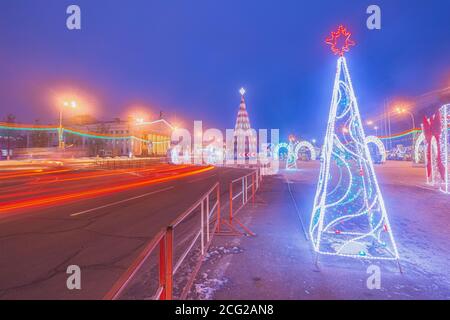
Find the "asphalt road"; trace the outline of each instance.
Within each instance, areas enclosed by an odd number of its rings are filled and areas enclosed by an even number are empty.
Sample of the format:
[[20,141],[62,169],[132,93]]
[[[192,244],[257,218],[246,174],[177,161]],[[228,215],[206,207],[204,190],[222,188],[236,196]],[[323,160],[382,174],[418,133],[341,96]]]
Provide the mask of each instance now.
[[[221,185],[221,193],[225,199],[229,181],[249,172],[241,169],[155,165],[147,167],[110,170],[74,169],[62,167],[31,170],[0,172],[0,299],[101,299],[144,247],[161,228],[166,226],[191,205],[218,181]],[[81,269],[81,290],[68,290],[66,284],[68,276],[66,270],[69,265],[78,265]]]

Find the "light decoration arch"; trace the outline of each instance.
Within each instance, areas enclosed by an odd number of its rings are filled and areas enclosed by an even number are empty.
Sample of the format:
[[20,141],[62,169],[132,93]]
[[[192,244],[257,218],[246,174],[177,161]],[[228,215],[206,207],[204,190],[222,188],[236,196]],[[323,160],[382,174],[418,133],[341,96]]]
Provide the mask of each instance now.
[[298,154],[302,148],[306,148],[310,151],[311,159],[311,160],[315,160],[317,159],[317,155],[316,151],[314,147],[310,142],[306,141],[301,141],[295,145],[295,155],[299,155]]
[[[420,161],[420,155],[421,149],[420,151],[420,146],[425,143],[425,136],[423,132],[421,132],[419,136],[417,138],[414,145],[414,161],[415,163],[419,163]],[[425,146],[424,149],[422,151],[424,154],[424,159],[425,157]]]
[[280,159],[279,158],[279,151],[284,148],[285,149],[289,152],[289,145],[286,143],[283,142],[276,145],[275,146],[273,150],[273,158],[276,160]]
[[365,139],[367,145],[370,143],[372,143],[376,145],[378,149],[378,150],[382,157],[381,162],[386,162],[387,156],[386,150],[383,143],[378,137],[374,136],[367,136]]

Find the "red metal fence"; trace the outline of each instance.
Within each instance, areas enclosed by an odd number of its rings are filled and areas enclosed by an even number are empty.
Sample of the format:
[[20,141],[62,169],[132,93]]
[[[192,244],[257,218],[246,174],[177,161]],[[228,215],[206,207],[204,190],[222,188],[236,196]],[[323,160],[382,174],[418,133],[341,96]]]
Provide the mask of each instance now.
[[[187,210],[176,219],[166,228],[160,231],[150,242],[128,269],[119,279],[103,299],[110,300],[120,299],[124,291],[141,268],[150,256],[159,247],[158,271],[159,277],[159,282],[158,287],[152,298],[154,299],[169,300],[173,299],[173,278],[188,255],[199,241],[201,253],[197,265],[199,265],[212,239],[213,234],[218,224],[220,213],[220,188],[219,183],[217,183]],[[180,254],[176,254],[174,248],[175,232],[180,225],[195,216],[198,212],[200,215],[200,225],[198,226],[193,238],[188,241],[187,247],[183,247]],[[193,279],[187,283],[180,296],[181,299],[185,299]],[[181,235],[180,242],[186,240]],[[191,224],[196,221],[189,220]]]
[[[255,202],[255,195],[257,190],[258,190],[262,180],[262,175],[260,169],[256,169],[256,170],[246,175],[231,181],[229,185],[229,213],[228,220],[221,219],[218,227],[218,232],[221,234],[227,234],[232,235],[239,234],[238,227],[242,228],[247,235],[255,236],[255,234],[238,219],[237,220],[236,215],[248,202],[251,198],[253,205]],[[231,232],[225,232],[221,231],[220,226],[221,224],[225,224],[229,228]]]
[[[186,298],[197,272],[212,240],[214,234],[228,234],[220,229],[221,224],[225,224],[232,230],[231,234],[238,234],[237,227],[241,227],[248,235],[255,235],[235,217],[236,213],[243,208],[250,198],[254,202],[256,192],[259,188],[262,180],[261,171],[258,169],[229,183],[229,214],[228,219],[221,217],[221,211],[220,186],[218,182],[213,186],[197,201],[188,209],[154,237],[136,259],[105,296],[104,299],[120,299],[130,283],[152,254],[157,253],[157,271],[159,280],[158,285],[151,299],[170,300],[174,298],[174,277],[189,255],[198,247],[200,251],[194,270],[178,296],[181,300]],[[184,229],[195,230],[193,238],[180,232],[177,236],[175,234],[182,224],[186,224]],[[194,219],[200,215],[199,223]],[[155,252],[159,248],[159,253]]]

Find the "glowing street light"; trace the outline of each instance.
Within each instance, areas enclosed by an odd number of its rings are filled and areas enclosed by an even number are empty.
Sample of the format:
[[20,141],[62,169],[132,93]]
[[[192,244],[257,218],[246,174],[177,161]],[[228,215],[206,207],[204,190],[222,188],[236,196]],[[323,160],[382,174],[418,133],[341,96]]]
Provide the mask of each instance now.
[[64,148],[63,136],[62,127],[63,115],[63,111],[64,107],[70,107],[74,110],[77,106],[77,102],[74,100],[66,100],[64,101],[63,102],[63,107],[62,107],[60,107],[59,114],[59,140],[58,138],[59,144],[59,148],[62,149]]
[[369,120],[365,123],[370,126],[373,124],[373,121],[371,120]]
[[406,109],[402,107],[398,107],[396,108],[395,109],[396,113],[400,115],[403,114],[409,114],[411,118],[412,122],[413,129],[415,129],[415,121],[414,116],[411,112]]
[[378,136],[378,126],[374,126],[374,130],[376,131],[376,136]]
[[76,108],[77,106],[77,102],[73,100],[71,101],[64,101],[63,104],[65,107],[69,107]]

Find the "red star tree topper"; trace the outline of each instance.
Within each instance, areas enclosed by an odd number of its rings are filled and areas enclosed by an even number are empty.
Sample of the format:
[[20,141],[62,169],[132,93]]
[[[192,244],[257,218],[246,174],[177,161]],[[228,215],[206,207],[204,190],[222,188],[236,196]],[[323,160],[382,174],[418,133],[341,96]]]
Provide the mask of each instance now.
[[332,46],[331,47],[332,52],[336,55],[343,56],[345,52],[348,52],[350,48],[348,47],[356,45],[354,41],[350,39],[351,35],[351,33],[342,25],[340,25],[337,30],[332,32],[330,37],[326,39],[326,43]]

